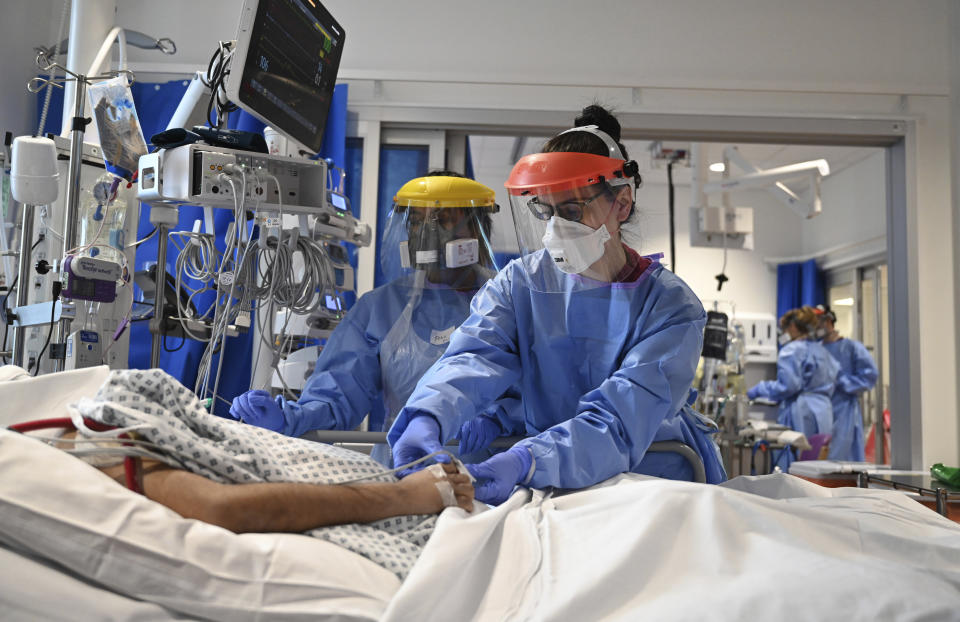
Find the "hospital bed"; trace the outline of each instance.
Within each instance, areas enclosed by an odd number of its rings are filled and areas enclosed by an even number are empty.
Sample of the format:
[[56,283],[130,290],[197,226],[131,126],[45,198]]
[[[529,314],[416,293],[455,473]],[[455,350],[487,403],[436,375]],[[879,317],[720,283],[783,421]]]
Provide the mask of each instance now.
[[[313,430],[304,437],[314,441],[334,444],[351,445],[367,448],[378,443],[386,443],[387,434],[383,432],[339,431]],[[705,469],[702,459],[693,448],[684,443],[676,441],[661,441],[652,443],[647,449],[647,453],[663,453],[668,452],[677,453],[690,464],[693,474],[692,481],[699,483],[706,483]],[[495,440],[489,445],[493,448],[509,448],[524,437],[503,437]],[[457,441],[451,441],[449,445],[455,445]]]
[[[469,514],[457,509],[446,509],[418,562],[404,581],[365,558],[327,542],[296,534],[235,534],[179,515],[126,489],[87,464],[24,435],[0,429],[0,609],[5,619],[445,620],[669,620],[960,619],[960,527],[894,492],[823,488],[784,474],[738,478],[720,487],[624,474],[590,489],[565,495],[519,489],[504,505]],[[55,409],[99,382],[95,371],[84,370],[0,384],[3,421],[63,415]]]

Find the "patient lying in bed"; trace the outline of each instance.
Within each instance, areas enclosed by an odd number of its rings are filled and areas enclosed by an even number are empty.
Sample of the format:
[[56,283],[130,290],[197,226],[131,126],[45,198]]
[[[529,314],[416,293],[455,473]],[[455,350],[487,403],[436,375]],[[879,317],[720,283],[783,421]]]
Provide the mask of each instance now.
[[[237,533],[256,532],[304,532],[315,528],[353,523],[366,523],[397,516],[439,513],[448,505],[438,485],[443,480],[447,481],[455,496],[457,505],[468,512],[473,510],[473,489],[468,475],[460,474],[452,464],[437,465],[444,473],[422,471],[397,482],[332,485],[278,482],[239,484],[226,484],[213,481],[203,476],[153,460],[144,459],[140,471],[140,486],[145,496],[173,510],[185,518],[192,518],[225,528]],[[125,474],[123,464],[99,467],[117,481],[122,482]],[[64,437],[74,436],[73,431]]]
[[[401,480],[367,455],[338,447],[286,436],[207,413],[195,395],[162,370],[114,370],[93,398],[83,398],[71,406],[75,423],[85,418],[134,434],[139,452],[152,460],[144,465],[143,488],[146,496],[189,518],[196,518],[238,532],[289,531],[306,533],[360,554],[403,578],[413,565],[433,531],[437,514],[447,505],[471,511],[474,493],[467,476],[437,465],[414,481]],[[98,432],[80,429],[81,436],[101,441],[115,439],[116,430],[106,439],[96,439]],[[111,467],[110,475],[119,476],[121,467]],[[96,454],[110,453],[97,449]]]

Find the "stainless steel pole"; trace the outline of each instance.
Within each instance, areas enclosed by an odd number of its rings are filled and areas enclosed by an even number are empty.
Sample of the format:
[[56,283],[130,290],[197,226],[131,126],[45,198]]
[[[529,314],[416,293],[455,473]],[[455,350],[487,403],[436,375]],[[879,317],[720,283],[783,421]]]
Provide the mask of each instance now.
[[79,224],[80,174],[82,162],[84,132],[87,121],[83,119],[86,85],[85,76],[80,76],[76,82],[76,99],[74,107],[74,116],[71,134],[71,144],[68,181],[66,189],[66,194],[64,222],[64,253],[76,247],[77,243],[77,233]]
[[[31,260],[31,250],[33,234],[34,205],[24,204],[22,209],[21,238],[18,267],[16,303],[17,307],[25,306],[28,302]],[[22,326],[16,326],[13,333],[13,364],[23,368],[24,358],[24,349],[26,337],[26,328]]]
[[[83,117],[86,92],[86,76],[80,75],[76,78],[74,109],[74,115],[71,128],[71,145],[68,177],[67,181],[63,231],[64,235],[63,256],[77,246],[77,233],[79,226],[79,207],[81,171],[83,147],[83,138],[87,122]],[[70,319],[62,319],[57,327],[55,337],[51,343],[51,349],[53,344],[64,344],[69,334],[70,328]],[[55,371],[62,371],[65,367],[65,359],[57,357],[54,361]]]

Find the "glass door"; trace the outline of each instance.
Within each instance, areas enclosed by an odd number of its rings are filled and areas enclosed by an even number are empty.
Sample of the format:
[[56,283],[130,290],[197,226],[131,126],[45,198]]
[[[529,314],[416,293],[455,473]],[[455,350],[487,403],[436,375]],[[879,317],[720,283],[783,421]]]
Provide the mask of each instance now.
[[887,265],[880,265],[860,270],[858,314],[861,320],[860,340],[873,357],[879,372],[878,383],[861,397],[865,434],[873,433],[873,439],[865,438],[864,440],[868,447],[872,444],[875,448],[875,461],[880,464],[889,462],[889,437],[885,437],[885,431],[889,429],[889,419],[891,415],[887,413],[890,386],[889,371],[889,321],[887,303],[888,290],[887,283]]
[[827,301],[837,318],[835,326],[840,335],[859,341],[864,345],[874,360],[879,372],[878,382],[872,389],[863,393],[860,398],[868,460],[889,464],[889,416],[888,408],[890,392],[889,369],[889,331],[887,269],[885,263],[853,269],[836,271],[828,275]]

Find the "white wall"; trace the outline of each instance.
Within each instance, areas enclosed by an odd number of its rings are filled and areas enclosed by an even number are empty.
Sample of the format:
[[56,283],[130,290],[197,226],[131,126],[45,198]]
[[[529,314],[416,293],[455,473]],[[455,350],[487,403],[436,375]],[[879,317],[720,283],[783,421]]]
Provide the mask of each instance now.
[[[675,200],[677,274],[686,281],[708,309],[711,301],[733,301],[737,312],[776,314],[776,269],[763,261],[764,257],[786,253],[796,254],[800,252],[800,237],[795,234],[802,220],[766,192],[756,190],[739,193],[732,205],[753,208],[754,224],[754,250],[728,250],[725,274],[730,279],[718,293],[716,275],[721,272],[723,257],[722,248],[690,247],[690,219],[689,208],[692,202],[689,180],[676,187]],[[640,221],[645,251],[665,253],[664,261],[669,262],[669,241],[668,188],[665,182],[645,185],[638,197],[642,209]],[[720,205],[719,201],[711,201],[710,205]],[[722,311],[729,311],[729,307],[720,306]]]
[[909,110],[922,116],[918,124],[916,155],[917,159],[916,178],[918,269],[912,277],[918,280],[920,348],[922,358],[921,391],[923,415],[922,437],[925,465],[952,459],[954,464],[960,464],[960,415],[957,408],[957,352],[953,346],[956,342],[958,310],[954,308],[951,293],[956,282],[955,273],[958,267],[953,263],[953,248],[959,241],[952,236],[951,173],[959,164],[950,160],[950,113],[946,97],[911,97]]
[[885,252],[886,246],[886,173],[884,152],[878,149],[875,153],[850,167],[823,179],[821,191],[823,210],[821,214],[812,219],[803,222],[802,235],[802,255],[811,255],[832,249],[847,247],[828,254],[824,259],[828,266],[868,255]]
[[440,4],[432,0],[380,1],[328,0],[324,4],[346,29],[347,41],[343,59],[345,71],[356,77],[585,85],[631,85],[648,87],[733,88],[846,92],[947,93],[948,50],[946,0],[804,0],[728,0],[721,2],[706,0],[601,0],[585,3],[579,0],[486,0],[482,2],[455,0]]
[[[0,56],[3,60],[2,69],[2,88],[0,88],[0,132],[11,131],[14,136],[33,133],[37,130],[36,121],[35,97],[26,90],[27,81],[37,75],[35,45],[53,45],[63,3],[49,0],[39,0],[35,2],[24,0],[17,0],[10,2],[5,2],[0,20]],[[59,119],[54,119],[54,124],[59,127]]]

